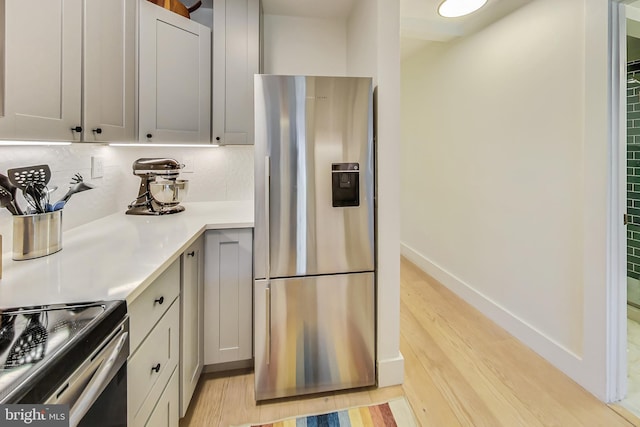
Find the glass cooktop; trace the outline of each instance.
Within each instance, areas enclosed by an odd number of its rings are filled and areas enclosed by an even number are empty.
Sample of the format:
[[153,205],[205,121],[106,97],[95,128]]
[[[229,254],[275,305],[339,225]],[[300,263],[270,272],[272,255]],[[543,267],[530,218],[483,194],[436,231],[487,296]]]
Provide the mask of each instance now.
[[[22,397],[38,384],[39,380],[57,359],[69,367],[82,361],[82,355],[87,349],[81,350],[92,341],[100,342],[104,337],[97,336],[90,340],[86,335],[98,333],[105,334],[126,316],[126,307],[120,307],[118,316],[106,316],[126,303],[119,301],[111,301],[68,305],[64,304],[60,305],[38,306],[5,310],[0,310],[0,403],[17,403],[16,399]],[[107,318],[112,318],[109,325],[98,328]],[[35,401],[26,403],[39,403]]]

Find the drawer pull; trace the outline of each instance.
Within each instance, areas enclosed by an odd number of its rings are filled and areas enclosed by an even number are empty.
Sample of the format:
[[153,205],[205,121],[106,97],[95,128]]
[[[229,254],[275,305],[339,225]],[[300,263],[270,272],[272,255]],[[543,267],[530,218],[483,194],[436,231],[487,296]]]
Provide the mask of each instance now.
[[190,258],[191,257],[195,256],[195,251],[192,251],[187,254]]
[[154,300],[154,306],[157,302],[157,304],[162,305],[164,301],[164,297],[162,296],[159,298]]
[[161,365],[159,362],[157,365],[152,367],[151,370],[151,371],[155,371],[157,374],[160,370]]

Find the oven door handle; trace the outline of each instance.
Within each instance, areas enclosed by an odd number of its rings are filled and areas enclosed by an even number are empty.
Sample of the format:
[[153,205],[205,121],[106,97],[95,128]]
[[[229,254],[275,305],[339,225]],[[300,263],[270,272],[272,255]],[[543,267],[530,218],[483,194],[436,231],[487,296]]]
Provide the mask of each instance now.
[[71,408],[69,415],[71,427],[77,426],[107,385],[112,370],[116,362],[121,359],[121,354],[127,342],[128,336],[128,332],[122,332],[115,346],[109,354],[108,357],[103,360],[91,379],[77,400]]

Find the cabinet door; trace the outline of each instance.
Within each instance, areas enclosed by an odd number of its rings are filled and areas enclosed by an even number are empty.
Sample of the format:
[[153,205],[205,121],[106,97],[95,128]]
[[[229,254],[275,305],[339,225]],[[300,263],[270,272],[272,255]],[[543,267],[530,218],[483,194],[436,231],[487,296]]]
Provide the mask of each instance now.
[[213,110],[213,129],[214,143],[225,144],[253,144],[253,79],[254,74],[259,73],[260,6],[258,0],[214,0],[214,35]]
[[181,331],[180,388],[180,418],[185,416],[191,399],[204,365],[204,335],[203,331],[204,321],[204,238],[200,238],[182,254]]
[[0,31],[3,36],[4,63],[0,68],[0,138],[55,141],[60,140],[68,141],[79,140],[81,134],[71,129],[81,125],[81,74],[82,0],[29,0],[27,9],[24,0],[5,0],[3,14],[0,19],[0,25],[4,26]]
[[205,236],[205,325],[205,365],[247,360],[252,358],[252,229],[247,229],[208,231]]
[[136,2],[128,0],[85,0],[84,49],[84,90],[83,95],[84,141],[90,142],[107,141],[133,141],[135,137],[135,48]]
[[145,0],[140,0],[139,52],[139,141],[144,142],[193,143],[210,143],[211,79],[211,32],[209,28],[153,4]]
[[176,369],[163,393],[160,397],[151,415],[145,424],[146,427],[178,427],[179,423],[178,408],[178,373]]

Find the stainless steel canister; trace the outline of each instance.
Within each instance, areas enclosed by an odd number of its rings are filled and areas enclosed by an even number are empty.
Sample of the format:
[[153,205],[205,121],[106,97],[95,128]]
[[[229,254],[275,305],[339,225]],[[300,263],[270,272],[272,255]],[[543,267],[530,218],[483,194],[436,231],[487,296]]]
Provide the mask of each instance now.
[[13,260],[26,260],[46,256],[62,250],[62,210],[57,211],[41,214],[13,216]]

